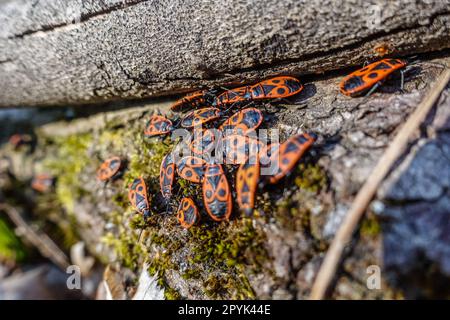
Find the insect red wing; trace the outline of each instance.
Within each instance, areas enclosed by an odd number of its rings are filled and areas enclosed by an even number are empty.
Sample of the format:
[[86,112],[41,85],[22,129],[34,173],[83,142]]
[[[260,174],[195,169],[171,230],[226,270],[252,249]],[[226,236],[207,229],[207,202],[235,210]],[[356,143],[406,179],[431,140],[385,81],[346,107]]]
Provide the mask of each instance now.
[[110,179],[114,177],[120,170],[122,163],[121,159],[118,157],[112,157],[103,162],[99,168],[97,172],[97,178],[101,181],[105,181]]
[[181,126],[185,128],[190,128],[198,126],[216,119],[220,117],[220,110],[217,108],[212,108],[208,107],[210,108],[204,108],[192,111],[185,116],[182,120],[181,122]]
[[240,165],[236,177],[236,182],[237,200],[240,210],[247,214],[247,215],[251,215],[254,208],[255,202],[255,198],[260,176],[260,164],[259,157],[257,154],[256,157],[252,157],[245,163]]
[[256,100],[260,99],[264,99],[285,98],[292,96],[299,93],[303,90],[303,86],[298,79],[288,76],[282,76],[262,81],[252,86],[250,90],[251,90],[252,99]]
[[145,216],[149,214],[149,204],[145,182],[143,178],[139,176],[139,178],[134,179],[132,183],[130,183],[129,188],[128,196],[131,203],[134,209],[141,213]]
[[144,131],[144,134],[149,137],[166,134],[172,131],[173,130],[173,126],[172,121],[162,116],[158,115],[152,115],[148,122]]
[[277,183],[281,179],[291,172],[295,165],[300,159],[305,152],[309,149],[316,139],[316,136],[312,134],[300,134],[290,138],[283,143],[279,147],[279,151],[271,155],[271,157],[278,157],[278,161],[272,160],[272,163],[277,163],[274,174],[270,176],[269,181],[271,183]]
[[229,185],[221,165],[217,164],[207,164],[205,171],[202,188],[204,202],[206,210],[211,218],[216,221],[228,220],[232,211],[232,204],[231,193]]
[[184,112],[188,110],[202,105],[206,103],[205,102],[204,96],[206,92],[204,91],[195,91],[195,92],[188,94],[184,97],[183,98],[178,100],[171,106],[171,110],[177,112]]
[[35,176],[32,180],[31,185],[32,189],[33,189],[39,192],[44,193],[48,191],[53,185],[56,179],[48,174],[44,173],[45,174],[39,174]]
[[224,160],[226,164],[231,164],[235,165],[245,163],[250,156],[253,156],[258,153],[260,148],[261,144],[257,139],[249,136],[245,136],[237,134],[227,135],[224,139],[223,137],[224,156]]
[[226,120],[218,129],[222,131],[226,134],[236,134],[245,135],[257,129],[261,124],[264,118],[263,114],[259,109],[255,108],[248,108],[240,111],[236,113]]
[[163,159],[160,168],[160,190],[162,195],[165,199],[169,199],[172,194],[173,183],[175,178],[175,164],[173,154],[169,152]]
[[190,145],[189,146],[190,149],[195,155],[202,156],[212,151],[212,150],[215,146],[215,136],[213,131],[209,129],[204,130],[194,129],[193,139]]
[[215,101],[215,105],[220,106],[243,102],[251,100],[250,88],[248,86],[244,86],[242,87],[234,88],[226,91],[218,96]]
[[206,161],[201,158],[193,156],[187,156],[180,159],[176,166],[176,169],[179,176],[184,179],[190,181],[194,183],[199,183],[203,180],[205,165],[206,167]]
[[194,202],[191,198],[183,198],[180,204],[178,209],[177,216],[178,220],[183,227],[186,228],[190,228],[200,220],[200,216],[198,210],[198,209]]
[[396,59],[385,59],[375,62],[355,71],[344,78],[340,84],[340,91],[345,95],[352,96],[357,96],[366,92],[377,83],[386,79],[390,74],[406,65],[402,60]]

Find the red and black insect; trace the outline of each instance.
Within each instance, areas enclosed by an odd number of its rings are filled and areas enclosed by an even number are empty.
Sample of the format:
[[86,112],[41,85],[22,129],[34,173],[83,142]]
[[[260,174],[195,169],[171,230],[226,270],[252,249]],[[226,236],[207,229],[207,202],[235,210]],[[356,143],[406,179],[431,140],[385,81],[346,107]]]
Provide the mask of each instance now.
[[184,128],[190,128],[197,127],[201,125],[217,119],[222,116],[222,112],[217,108],[208,107],[192,111],[185,116],[181,121],[181,126]]
[[9,142],[12,147],[16,150],[20,148],[21,146],[31,144],[33,140],[32,136],[28,134],[14,134],[9,138]]
[[167,200],[171,197],[172,193],[172,189],[175,177],[175,168],[176,166],[174,161],[174,157],[172,153],[168,153],[163,159],[160,168],[160,190],[163,198]]
[[244,163],[239,166],[236,176],[236,182],[237,202],[239,206],[239,209],[249,216],[252,214],[254,208],[255,202],[255,198],[257,190],[260,177],[260,163],[258,154],[255,156],[250,158]]
[[[345,95],[354,97],[366,93],[369,95],[375,91],[383,81],[387,79],[394,71],[404,68],[406,65],[405,61],[398,59],[384,59],[368,65],[363,68],[356,71],[345,77],[340,84],[340,91]],[[403,88],[404,77],[401,71],[401,87]]]
[[291,172],[295,165],[300,159],[307,149],[308,150],[318,137],[314,133],[306,134],[299,134],[290,138],[278,146],[277,144],[268,147],[270,155],[270,159],[271,165],[275,168],[274,173],[269,176],[269,182],[273,184],[277,182]]
[[106,181],[116,176],[119,172],[122,166],[122,162],[120,158],[116,156],[115,156],[108,159],[102,163],[97,171],[97,178],[101,181]]
[[181,225],[183,227],[187,229],[191,227],[195,224],[200,220],[200,215],[198,211],[198,209],[194,202],[191,198],[183,198],[178,208],[177,214],[177,218]]
[[205,95],[207,95],[207,91],[201,90],[200,91],[196,91],[188,94],[184,97],[178,100],[171,106],[171,110],[177,112],[183,112],[188,110],[191,108],[197,108],[205,105],[206,103],[205,99]]
[[223,122],[219,128],[222,131],[226,134],[235,134],[246,135],[251,132],[256,130],[261,124],[264,118],[263,114],[259,109],[255,108],[246,108],[234,114],[224,122]]
[[130,183],[129,188],[128,196],[132,206],[135,210],[142,214],[143,214],[144,218],[148,218],[150,215],[150,211],[148,198],[147,193],[147,188],[144,179],[141,177],[134,179],[132,183]]
[[299,80],[293,77],[287,76],[280,76],[265,80],[253,85],[244,86],[224,91],[224,92],[216,96],[217,89],[207,91],[205,90],[194,92],[175,102],[175,104],[170,108],[174,111],[184,111],[202,106],[211,105],[221,107],[219,106],[239,104],[256,100],[271,99],[277,99],[286,98],[299,93],[303,90],[303,87]]
[[226,177],[222,167],[220,164],[208,164],[205,169],[205,170],[202,188],[204,202],[206,210],[212,219],[216,221],[228,220],[232,211],[232,200],[231,191]]
[[53,187],[55,182],[55,178],[49,174],[43,173],[44,174],[39,174],[34,177],[33,178],[31,182],[31,186],[33,190],[43,193],[47,192]]
[[159,115],[152,115],[148,122],[144,131],[145,136],[150,137],[161,135],[164,135],[170,133],[174,128],[172,121],[163,116]]
[[198,157],[192,156],[188,156],[181,158],[178,162],[176,166],[177,172],[180,177],[194,183],[199,183],[203,182],[204,172],[207,162],[203,159]]
[[189,148],[195,155],[202,156],[211,152],[215,146],[215,132],[211,129],[194,129],[193,134],[193,138],[189,146]]
[[217,97],[213,105],[218,106],[248,102],[255,100],[272,99],[277,99],[286,98],[299,93],[303,90],[303,87],[299,80],[293,77],[287,76],[280,76],[266,80],[265,80],[251,86],[245,86],[225,91]]
[[261,147],[258,154],[261,168],[265,170],[264,174],[267,175],[271,175],[275,174],[277,169],[277,165],[279,162],[279,143],[272,143],[262,147]]
[[222,141],[223,145],[224,155],[224,163],[229,164],[236,165],[245,163],[249,157],[254,156],[259,153],[260,148],[262,148],[262,143],[258,139],[249,136],[245,136],[238,134],[233,134],[224,137]]

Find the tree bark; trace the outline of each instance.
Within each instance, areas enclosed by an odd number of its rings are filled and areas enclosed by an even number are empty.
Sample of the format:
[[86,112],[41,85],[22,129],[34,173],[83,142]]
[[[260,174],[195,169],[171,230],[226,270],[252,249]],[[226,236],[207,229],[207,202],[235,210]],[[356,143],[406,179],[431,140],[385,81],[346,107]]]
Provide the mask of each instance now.
[[184,92],[206,85],[229,85],[252,81],[275,74],[287,73],[301,76],[335,70],[375,59],[386,53],[395,56],[399,56],[450,48],[450,0],[420,1],[322,1],[283,1],[269,0],[259,1],[153,0],[53,1],[9,0],[0,4],[0,107],[16,106],[82,104],[114,100],[166,95]]

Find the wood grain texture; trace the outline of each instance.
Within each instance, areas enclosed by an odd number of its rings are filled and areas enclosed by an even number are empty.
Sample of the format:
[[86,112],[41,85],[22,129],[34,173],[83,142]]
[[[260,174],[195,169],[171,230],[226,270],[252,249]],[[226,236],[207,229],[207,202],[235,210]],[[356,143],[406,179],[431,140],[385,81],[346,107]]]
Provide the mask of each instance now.
[[126,1],[110,0],[96,1],[8,0],[0,2],[0,107],[15,106],[81,104],[123,99],[132,99],[185,92],[203,85],[231,85],[281,73],[300,75],[324,72],[361,63],[377,57],[376,47],[384,43],[392,55],[406,55],[450,47],[450,0],[420,1],[348,1],[315,0],[311,1],[241,0],[212,1],[200,0],[142,0]]

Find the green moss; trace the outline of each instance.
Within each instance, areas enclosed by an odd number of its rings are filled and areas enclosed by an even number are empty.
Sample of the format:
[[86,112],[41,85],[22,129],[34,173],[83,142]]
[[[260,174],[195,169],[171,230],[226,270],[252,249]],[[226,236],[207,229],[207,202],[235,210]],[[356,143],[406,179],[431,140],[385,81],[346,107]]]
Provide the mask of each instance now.
[[56,146],[56,157],[48,160],[44,164],[58,179],[56,187],[56,194],[59,201],[69,213],[73,213],[76,199],[87,193],[84,189],[80,177],[81,172],[91,161],[87,153],[87,150],[92,140],[92,135],[87,133],[86,134],[74,135],[62,138],[55,138],[54,143]]
[[98,145],[105,146],[110,150],[115,150],[119,151],[125,149],[125,142],[123,138],[124,134],[124,129],[120,128],[116,129],[114,129],[106,130],[102,131],[98,139]]
[[146,226],[146,222],[141,214],[134,214],[130,220],[130,227],[133,229],[144,229]]
[[231,299],[237,299],[242,300],[247,299],[254,299],[255,295],[253,291],[247,278],[242,274],[236,276],[230,275],[216,274],[212,274],[204,281],[203,286],[204,291],[207,296],[212,299],[217,299],[225,297],[231,297]]
[[145,178],[151,178],[155,179],[159,177],[159,171],[162,160],[166,154],[168,154],[172,147],[171,143],[165,144],[156,139],[145,139],[141,136],[137,136],[135,142],[139,145],[135,148],[136,152],[130,155],[129,164],[128,169],[124,176],[126,187],[135,178],[141,176]]
[[39,194],[36,198],[36,203],[33,212],[37,219],[38,220],[45,224],[45,233],[49,234],[52,238],[60,244],[66,249],[69,250],[71,246],[78,242],[80,238],[77,231],[77,224],[73,215],[66,214],[61,205],[55,193],[49,192],[50,193]]
[[241,263],[252,264],[259,267],[265,259],[266,253],[262,246],[263,240],[263,236],[254,229],[251,219],[244,218],[230,222],[230,225],[223,224],[215,226],[212,230],[205,225],[190,229],[193,247],[192,251],[194,255],[193,262],[206,262],[211,265],[226,269]]
[[171,256],[169,252],[165,251],[166,252],[159,252],[156,256],[151,258],[148,270],[149,274],[158,276],[158,285],[164,289],[164,295],[167,300],[177,300],[181,298],[180,294],[174,289],[169,286],[166,280],[165,275],[167,270],[175,269],[176,271],[177,267],[171,261]]
[[9,227],[7,223],[0,217],[0,261],[12,261],[19,262],[24,261],[27,256],[27,252],[24,246],[20,240],[15,234],[13,230]]
[[327,177],[325,173],[321,167],[317,164],[306,163],[301,163],[297,169],[297,174],[295,180],[295,184],[301,189],[316,193],[326,188],[327,184]]
[[[244,274],[243,270],[251,270],[254,272],[258,272],[266,260],[268,256],[263,244],[265,238],[263,234],[254,227],[251,219],[244,218],[225,224],[215,225],[213,229],[205,225],[190,229],[191,241],[191,251],[193,255],[190,262],[192,265],[200,264],[207,274],[212,273],[203,283],[204,290],[207,295],[212,298],[223,297],[232,297],[238,299],[250,299],[255,296]],[[184,273],[186,278],[197,278],[200,273],[193,269]]]
[[165,287],[164,290],[164,295],[166,300],[180,300],[181,298],[181,294],[180,296],[179,292],[174,289],[169,287]]
[[118,256],[118,258],[122,265],[133,270],[137,270],[147,255],[145,250],[143,248],[138,242],[137,237],[132,234],[128,234],[121,232],[118,237],[110,232],[102,239],[104,243],[113,247],[114,250]]
[[303,195],[301,191],[294,197],[289,197],[278,202],[273,214],[278,224],[285,229],[298,231],[303,232],[309,232],[310,226],[310,221],[311,213],[307,204],[309,200],[308,197]]
[[216,275],[211,275],[204,281],[203,286],[203,288],[205,293],[209,298],[216,299],[220,297],[220,295],[225,294],[226,292],[225,285],[226,287],[227,282],[225,277],[223,277]]
[[127,194],[126,196],[125,188],[121,193],[120,191],[113,195],[112,200],[115,205],[123,210],[125,210],[129,208],[129,200]]
[[370,215],[364,219],[361,224],[360,231],[360,235],[363,236],[371,237],[375,237],[380,234],[381,230],[381,227],[379,222],[374,215]]
[[199,279],[201,275],[198,269],[187,269],[182,275],[183,279],[187,280],[192,279]]

